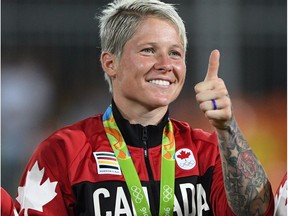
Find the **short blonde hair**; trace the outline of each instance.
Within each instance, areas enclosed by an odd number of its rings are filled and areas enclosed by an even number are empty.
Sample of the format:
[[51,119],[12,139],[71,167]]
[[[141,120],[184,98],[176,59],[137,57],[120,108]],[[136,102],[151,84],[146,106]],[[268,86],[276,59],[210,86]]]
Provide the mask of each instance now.
[[[158,0],[116,0],[112,3],[109,3],[107,7],[103,10],[101,15],[99,17],[100,36],[102,52],[105,51],[109,52],[113,54],[118,58],[120,58],[122,54],[124,46],[128,40],[132,38],[133,35],[137,29],[139,23],[149,16],[153,16],[161,18],[166,20],[174,24],[179,33],[185,52],[187,45],[187,40],[185,26],[183,21],[178,14],[174,5],[162,2]],[[112,92],[112,86],[111,79],[105,72],[105,78],[109,85],[110,92]]]

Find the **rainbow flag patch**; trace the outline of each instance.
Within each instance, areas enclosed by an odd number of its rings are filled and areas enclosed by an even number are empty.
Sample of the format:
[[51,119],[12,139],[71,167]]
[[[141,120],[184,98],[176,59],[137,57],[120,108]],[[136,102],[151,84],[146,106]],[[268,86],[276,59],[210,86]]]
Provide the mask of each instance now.
[[122,175],[120,167],[116,157],[113,152],[93,152],[93,154],[95,158],[97,166],[98,174],[107,174]]

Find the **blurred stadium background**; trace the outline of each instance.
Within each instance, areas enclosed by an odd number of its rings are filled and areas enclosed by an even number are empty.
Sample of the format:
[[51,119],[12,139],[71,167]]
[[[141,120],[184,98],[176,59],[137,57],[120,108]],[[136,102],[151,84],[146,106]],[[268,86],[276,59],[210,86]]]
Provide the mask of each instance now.
[[[17,186],[25,165],[38,144],[55,130],[66,125],[103,111],[109,105],[111,98],[99,63],[100,49],[98,33],[98,23],[95,17],[108,1],[102,0],[84,0],[80,1],[70,0],[1,0],[2,22],[2,65],[1,94],[2,100],[1,113],[2,117],[1,146],[1,184],[14,198],[17,191]],[[287,0],[250,1],[246,0],[236,1],[225,0],[213,1],[193,0],[165,1],[175,3],[186,24],[189,43],[187,55],[187,77],[183,92],[171,108],[172,117],[187,121],[194,127],[199,127],[209,131],[213,130],[198,108],[194,96],[194,85],[204,79],[211,50],[217,47],[221,52],[221,62],[220,75],[225,81],[231,96],[236,117],[245,136],[261,161],[271,180],[274,193],[287,169],[287,30]]]

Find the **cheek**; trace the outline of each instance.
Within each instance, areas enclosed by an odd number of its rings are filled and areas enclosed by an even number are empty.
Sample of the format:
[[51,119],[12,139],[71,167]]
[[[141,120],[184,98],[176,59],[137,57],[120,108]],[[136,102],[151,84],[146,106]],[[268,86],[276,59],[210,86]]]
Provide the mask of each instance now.
[[121,58],[120,70],[125,71],[129,71],[131,75],[132,74],[135,73],[143,68],[145,64],[144,61],[138,58],[137,59],[137,55],[126,55],[128,56],[123,56],[122,60]]
[[176,67],[177,75],[180,81],[181,82],[183,82],[184,83],[186,75],[186,65],[184,64],[180,64],[182,65],[179,65]]
[[131,59],[126,60],[130,62],[130,69],[134,69],[136,71],[144,73],[146,72],[153,67],[153,63],[154,64],[152,60],[148,58],[142,57],[135,57],[132,59]]

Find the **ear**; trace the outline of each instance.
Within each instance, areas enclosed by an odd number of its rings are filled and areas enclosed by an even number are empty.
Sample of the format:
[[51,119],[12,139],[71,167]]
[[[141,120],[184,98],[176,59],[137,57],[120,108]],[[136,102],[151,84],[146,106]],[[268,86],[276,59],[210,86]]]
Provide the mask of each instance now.
[[101,53],[101,57],[100,59],[102,67],[104,71],[108,76],[112,78],[113,77],[116,75],[116,59],[115,55],[111,54],[110,52],[104,51]]

